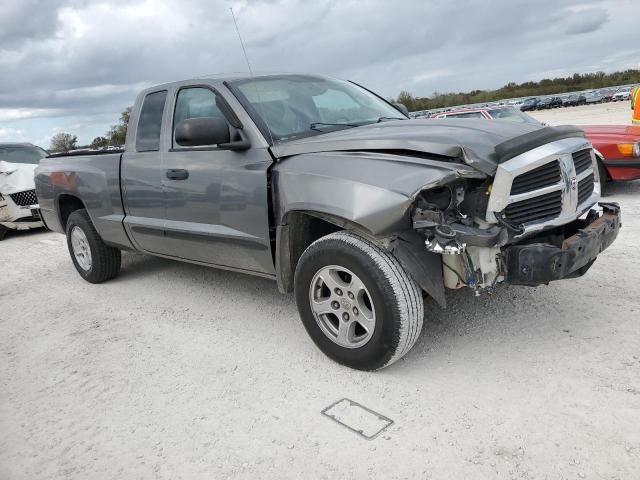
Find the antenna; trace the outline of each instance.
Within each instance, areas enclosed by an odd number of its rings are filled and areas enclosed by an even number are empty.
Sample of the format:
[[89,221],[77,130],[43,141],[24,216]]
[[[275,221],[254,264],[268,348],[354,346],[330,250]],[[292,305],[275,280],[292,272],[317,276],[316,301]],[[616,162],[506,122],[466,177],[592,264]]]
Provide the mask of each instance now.
[[250,64],[248,56],[246,52],[245,46],[240,33],[234,12],[232,7],[230,7],[231,14],[234,22],[235,27],[241,46],[246,61],[248,68],[249,72],[253,77],[253,72]]
[[[252,78],[254,76],[246,50],[240,32],[233,9],[234,8],[230,7],[231,14],[234,22],[235,27],[242,49],[247,65],[249,72]],[[272,147],[275,147],[275,142],[270,128],[266,121],[263,120],[264,125],[265,125],[270,137]],[[255,87],[259,102],[262,103],[259,89],[256,84]]]

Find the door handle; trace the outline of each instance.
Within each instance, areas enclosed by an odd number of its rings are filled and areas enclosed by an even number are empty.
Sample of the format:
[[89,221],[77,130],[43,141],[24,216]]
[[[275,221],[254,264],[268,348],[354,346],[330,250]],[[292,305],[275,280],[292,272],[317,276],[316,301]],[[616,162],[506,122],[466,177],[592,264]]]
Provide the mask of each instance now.
[[175,180],[185,180],[189,177],[189,173],[188,170],[184,169],[168,169],[166,172],[166,176],[168,179]]

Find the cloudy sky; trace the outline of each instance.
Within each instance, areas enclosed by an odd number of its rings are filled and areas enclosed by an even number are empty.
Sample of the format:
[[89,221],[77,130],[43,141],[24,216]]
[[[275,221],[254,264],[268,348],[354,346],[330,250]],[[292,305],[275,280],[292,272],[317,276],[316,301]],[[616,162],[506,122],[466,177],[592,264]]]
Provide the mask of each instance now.
[[610,71],[640,67],[640,34],[636,0],[584,1],[562,0],[325,0],[151,0],[147,1],[49,0],[2,0],[0,23],[0,141],[30,141],[48,148],[50,137],[59,130],[76,134],[82,144],[107,131],[140,89],[153,84],[223,72],[247,71],[229,9],[233,7],[254,71],[290,71],[320,73],[357,81],[388,97],[396,96],[402,88],[420,96],[440,92],[498,87],[510,81],[524,81],[598,70]]

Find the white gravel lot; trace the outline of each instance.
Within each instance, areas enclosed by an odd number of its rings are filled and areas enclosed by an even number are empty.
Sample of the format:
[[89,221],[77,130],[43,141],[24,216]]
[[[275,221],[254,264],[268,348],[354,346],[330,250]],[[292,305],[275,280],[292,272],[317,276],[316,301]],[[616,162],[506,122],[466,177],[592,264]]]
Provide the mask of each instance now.
[[529,112],[528,113],[535,118],[551,125],[567,124],[582,125],[607,124],[631,125],[631,110],[629,101],[619,101],[610,103],[561,108]]
[[[69,260],[64,237],[47,231],[11,235],[0,246],[0,479],[190,479],[255,478],[611,479],[635,479],[640,473],[640,302],[637,295],[640,282],[640,182],[608,186],[606,199],[622,203],[625,223],[618,239],[582,278],[535,288],[504,287],[492,296],[475,298],[467,291],[451,293],[446,312],[429,302],[422,336],[410,354],[391,367],[376,373],[355,372],[329,361],[310,342],[298,318],[293,298],[278,293],[275,282],[136,254],[125,254],[121,277],[100,286],[83,282]],[[368,442],[319,414],[322,409],[345,396],[390,417],[395,423],[377,439]],[[577,123],[566,117],[557,123]]]

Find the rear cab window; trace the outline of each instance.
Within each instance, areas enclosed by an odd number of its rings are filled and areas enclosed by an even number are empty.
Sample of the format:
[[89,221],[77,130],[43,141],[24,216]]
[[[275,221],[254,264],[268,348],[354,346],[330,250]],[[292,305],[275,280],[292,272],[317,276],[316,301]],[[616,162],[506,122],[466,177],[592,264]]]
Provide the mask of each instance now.
[[159,151],[162,121],[167,94],[167,90],[149,93],[145,98],[142,106],[136,134],[136,152],[155,151]]

